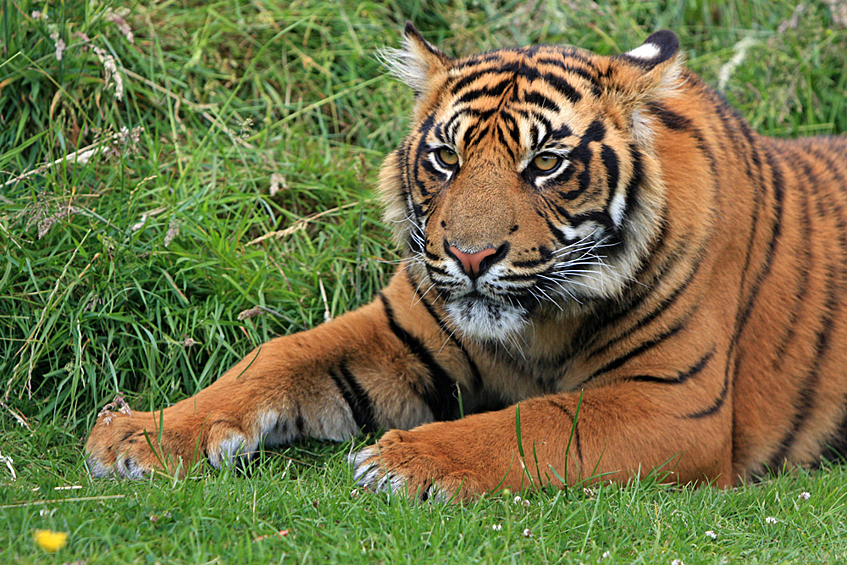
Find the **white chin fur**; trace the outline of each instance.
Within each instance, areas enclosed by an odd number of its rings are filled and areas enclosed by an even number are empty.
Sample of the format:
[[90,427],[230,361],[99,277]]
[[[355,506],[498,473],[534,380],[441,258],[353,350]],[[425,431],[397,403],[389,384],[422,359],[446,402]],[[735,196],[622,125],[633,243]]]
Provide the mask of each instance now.
[[484,341],[502,341],[509,336],[521,330],[527,324],[526,317],[527,313],[523,308],[510,305],[501,304],[479,298],[463,297],[447,302],[446,310],[453,323],[458,327],[464,337]]

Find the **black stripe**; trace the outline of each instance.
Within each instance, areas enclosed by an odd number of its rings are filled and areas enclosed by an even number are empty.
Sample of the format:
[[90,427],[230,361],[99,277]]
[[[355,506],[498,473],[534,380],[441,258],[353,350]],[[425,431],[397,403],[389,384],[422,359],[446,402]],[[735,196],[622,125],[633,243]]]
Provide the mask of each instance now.
[[462,147],[467,151],[472,145],[472,138],[474,133],[480,126],[481,122],[475,122],[468,125],[462,137]]
[[610,147],[604,144],[601,151],[601,159],[606,169],[609,189],[609,201],[614,196],[614,192],[618,185],[619,181],[619,161],[616,152]]
[[625,364],[629,360],[649,350],[675,335],[685,327],[690,317],[690,313],[676,322],[673,326],[651,339],[647,340],[626,353],[607,363],[601,368],[585,379],[578,385],[574,388],[580,388],[598,376],[618,368]]
[[553,101],[539,92],[524,92],[524,102],[538,106],[558,113],[560,110],[559,106]]
[[[699,150],[705,154],[709,162],[712,175],[712,179],[716,180],[720,178],[718,164],[713,152],[701,131],[686,117],[672,111],[659,102],[652,102],[647,105],[651,114],[658,118],[663,125],[669,129],[676,131],[682,131],[686,132],[693,137]],[[719,105],[715,103],[715,108],[720,117]],[[725,126],[724,131],[727,137],[730,137]],[[725,119],[720,121],[726,125]]]
[[509,77],[492,86],[488,86],[467,91],[456,100],[455,104],[460,104],[478,99],[485,96],[498,97],[502,95],[509,86],[513,84],[513,79]]
[[452,278],[452,275],[446,270],[426,262],[425,266],[428,272],[433,273],[439,274],[446,277]]
[[[507,122],[507,131],[517,147],[521,147],[521,143],[518,123],[508,111],[505,110],[500,112],[500,118],[505,122]],[[503,124],[498,124],[499,127],[503,127]]]
[[518,261],[513,261],[512,264],[513,267],[522,268],[530,268],[538,266],[543,264],[549,261],[549,257],[547,258],[541,258],[532,260]]
[[[842,263],[838,259],[834,264],[831,257],[827,270],[827,297],[819,329],[816,333],[812,366],[802,382],[795,405],[795,412],[791,419],[791,426],[779,443],[778,448],[772,457],[769,464],[770,468],[775,469],[780,467],[796,441],[798,435],[813,411],[822,366],[830,347],[830,339],[839,302],[839,282],[835,265]],[[818,213],[823,217],[834,217],[839,226],[839,238],[843,252],[845,248],[845,234],[847,227],[844,217],[844,209],[833,199],[827,198],[826,202],[833,210],[824,209],[821,195],[817,194]],[[798,184],[809,182],[809,186],[818,188],[827,186],[797,151],[789,153],[787,144],[783,149],[783,153],[788,155],[793,166],[797,166],[805,172],[805,177]]]
[[475,147],[481,142],[484,137],[488,134],[491,126],[487,125],[480,129],[480,130],[473,140],[470,141],[471,145]]
[[566,407],[562,405],[554,399],[549,399],[551,405],[560,410],[564,413],[573,427],[573,435],[577,458],[580,470],[583,468],[583,460],[580,435],[578,424],[573,413]]
[[556,75],[552,73],[543,73],[539,77],[546,82],[555,90],[570,101],[572,104],[576,104],[582,99],[582,95],[569,84],[565,78]]
[[[423,140],[434,126],[434,117],[430,113],[423,121],[419,127],[420,137],[415,151],[414,162],[411,167],[411,178],[414,186],[416,186],[423,196],[427,196],[427,191],[425,185],[418,175],[422,158],[428,147]],[[413,206],[412,212],[414,213],[416,221],[420,219],[421,215],[416,207]]]
[[639,375],[627,378],[626,381],[645,382],[668,384],[683,384],[692,377],[697,375],[703,371],[713,357],[715,350],[714,345],[711,350],[706,354],[694,365],[684,372],[679,374],[675,377],[671,378],[664,378],[651,375]]
[[538,64],[548,64],[556,66],[558,71],[570,73],[580,76],[589,82],[594,86],[598,85],[596,73],[593,73],[588,70],[565,63],[563,60],[550,57],[539,57],[534,60]]
[[723,406],[728,393],[731,375],[737,374],[741,359],[740,354],[733,357],[741,335],[747,324],[751,312],[759,293],[762,284],[770,273],[774,256],[782,233],[781,225],[783,212],[784,180],[777,161],[768,145],[763,148],[771,171],[771,183],[774,193],[774,207],[775,217],[771,230],[771,235],[767,250],[765,254],[763,266],[756,276],[749,297],[736,318],[736,326],[730,341],[726,364],[723,387],[718,396],[711,406],[703,410],[689,414],[686,418],[700,418],[709,416],[719,411]]
[[732,343],[735,344],[746,324],[758,295],[761,285],[766,277],[770,274],[773,260],[782,232],[782,222],[784,189],[784,180],[777,161],[770,148],[766,146],[765,155],[771,170],[774,193],[774,209],[775,217],[771,229],[770,240],[764,258],[764,265],[757,275],[749,296],[740,314],[734,334]]
[[601,142],[604,140],[606,133],[606,126],[601,120],[594,120],[585,131],[579,144],[586,147],[589,142]]
[[351,410],[357,428],[367,433],[378,431],[379,427],[374,414],[372,402],[368,394],[361,386],[350,371],[346,359],[339,364],[340,376],[331,367],[328,372]]
[[454,84],[450,86],[451,90],[451,94],[455,95],[464,88],[487,74],[498,73],[497,67],[493,67],[479,70],[468,74],[457,80]]
[[379,296],[383,304],[390,328],[395,335],[419,360],[427,369],[431,382],[424,385],[418,392],[430,409],[435,419],[440,421],[457,419],[460,413],[457,399],[455,394],[456,384],[447,373],[435,360],[430,352],[420,340],[408,332],[397,323],[391,306],[385,295],[380,291]]
[[[601,346],[592,351],[589,356],[593,357],[602,354],[610,348],[630,336],[637,331],[645,327],[672,306],[688,287],[695,277],[703,261],[702,253],[698,251],[694,264],[687,274],[685,280],[675,288],[671,294],[660,301],[656,307],[644,316],[640,318],[630,327],[625,331],[611,339]],[[636,306],[644,301],[649,294],[644,292],[636,303]],[[631,308],[627,308],[624,314],[631,312]]]
[[700,411],[685,415],[684,418],[689,419],[698,419],[710,416],[718,412],[723,406],[727,397],[729,384],[728,379],[725,379],[722,389],[718,396],[710,407]]
[[517,161],[516,155],[512,149],[507,141],[503,132],[503,124],[497,124],[496,128],[498,137],[504,149],[508,152],[510,156],[513,161]]
[[[627,184],[625,191],[625,214],[632,214],[639,206],[638,196],[644,180],[644,167],[641,153],[634,144],[630,144],[629,147],[633,168],[633,172],[631,177]],[[662,223],[664,233],[665,222]]]
[[658,118],[665,127],[677,131],[690,131],[693,127],[691,121],[687,118],[668,109],[662,104],[658,102],[649,102],[647,107],[650,114]]
[[812,222],[810,206],[811,195],[802,181],[797,187],[800,198],[800,203],[802,212],[800,216],[801,236],[797,242],[805,245],[799,254],[790,254],[795,256],[798,262],[795,271],[799,273],[800,278],[793,294],[793,301],[788,320],[784,326],[786,330],[775,347],[773,357],[773,367],[777,369],[781,368],[785,359],[785,353],[789,345],[795,338],[798,318],[807,306],[805,300],[810,286],[811,274],[810,265],[813,259],[812,244]]
[[472,374],[472,387],[474,392],[482,391],[483,381],[481,374],[477,365],[469,353],[461,342],[455,338],[454,332],[449,329],[441,318],[437,313],[431,303],[419,291],[419,287],[412,278],[411,274],[407,268],[405,271],[407,277],[407,281],[429,314],[437,323],[443,334],[447,335],[452,343],[459,348],[464,355]]

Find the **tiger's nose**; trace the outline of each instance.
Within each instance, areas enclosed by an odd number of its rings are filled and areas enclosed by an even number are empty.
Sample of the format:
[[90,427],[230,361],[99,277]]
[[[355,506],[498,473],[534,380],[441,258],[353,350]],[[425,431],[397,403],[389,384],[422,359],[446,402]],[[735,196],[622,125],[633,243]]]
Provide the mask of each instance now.
[[477,252],[469,253],[464,252],[452,245],[446,244],[448,253],[458,260],[464,271],[472,280],[477,278],[483,274],[492,265],[501,259],[505,254],[508,244],[505,244],[496,249],[492,247]]

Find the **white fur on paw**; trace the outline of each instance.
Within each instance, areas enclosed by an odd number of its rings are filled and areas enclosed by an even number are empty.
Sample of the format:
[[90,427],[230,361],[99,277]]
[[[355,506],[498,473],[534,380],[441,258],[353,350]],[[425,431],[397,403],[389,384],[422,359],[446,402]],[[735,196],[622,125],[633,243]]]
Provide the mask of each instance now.
[[243,435],[236,433],[232,433],[228,438],[223,440],[214,449],[210,446],[206,453],[210,464],[217,469],[224,465],[230,465],[240,458],[249,458],[256,452],[257,445],[248,446],[246,439]]
[[113,476],[113,469],[105,465],[92,455],[89,455],[86,462],[90,475],[94,478],[105,478]]
[[114,468],[114,470],[118,476],[135,480],[142,479],[148,474],[148,470],[145,469],[137,464],[135,458],[129,455],[122,455],[117,458]]
[[363,463],[377,455],[377,452],[375,446],[369,446],[358,451],[350,453],[348,456],[348,464],[352,466],[354,470],[354,474],[360,468]]

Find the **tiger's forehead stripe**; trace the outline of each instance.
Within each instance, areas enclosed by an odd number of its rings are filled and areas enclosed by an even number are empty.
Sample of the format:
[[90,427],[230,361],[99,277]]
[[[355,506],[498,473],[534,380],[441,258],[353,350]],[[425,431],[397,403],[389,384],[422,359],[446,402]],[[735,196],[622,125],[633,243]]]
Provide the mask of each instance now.
[[[596,96],[600,91],[600,79],[604,74],[590,57],[576,50],[550,47],[501,50],[458,61],[451,67],[444,89],[449,110],[447,115],[436,118],[438,123],[429,137],[431,142],[467,149],[479,143],[489,134],[493,134],[504,149],[517,162],[523,162],[528,152],[535,151],[551,140],[555,141],[573,135],[572,130],[553,117],[581,101],[587,96]],[[493,123],[488,123],[495,113],[499,119]],[[435,110],[433,118],[445,110]],[[550,121],[556,120],[556,128]],[[491,104],[499,98],[499,103]]]
[[600,91],[600,78],[604,75],[590,58],[574,50],[548,47],[539,50],[527,49],[503,50],[476,57],[471,57],[457,63],[450,71],[452,83],[448,81],[446,87],[454,97],[477,81],[491,75],[507,75],[511,77],[522,77],[529,81],[542,80],[574,104],[580,101],[585,94],[569,82],[566,75],[578,77],[579,81],[588,85],[592,94],[596,96]]

